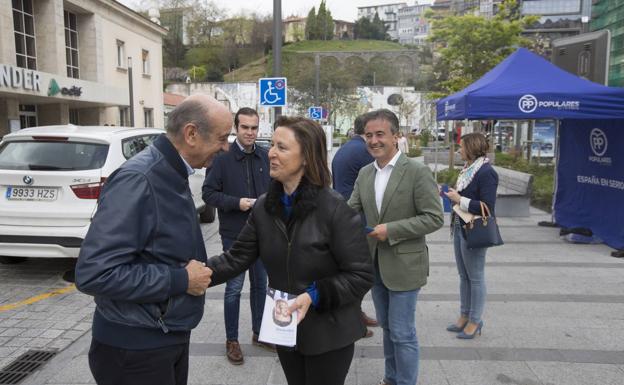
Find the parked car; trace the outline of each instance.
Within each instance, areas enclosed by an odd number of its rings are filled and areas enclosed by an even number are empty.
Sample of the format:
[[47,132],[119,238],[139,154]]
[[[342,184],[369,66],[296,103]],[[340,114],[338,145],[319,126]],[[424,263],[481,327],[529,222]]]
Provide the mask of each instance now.
[[[97,200],[106,178],[123,163],[151,144],[164,130],[153,128],[126,128],[122,127],[61,125],[29,128],[5,136],[0,144],[0,262],[7,263],[20,261],[27,257],[66,258],[76,258],[97,207]],[[201,198],[201,189],[205,173],[201,169],[188,179],[198,213],[204,210],[205,204]]]
[[269,138],[258,138],[256,141],[256,145],[257,145],[267,150],[267,151],[270,149],[271,145],[271,139]]
[[439,141],[444,141],[446,138],[446,130],[444,126],[438,126],[436,130],[436,139]]

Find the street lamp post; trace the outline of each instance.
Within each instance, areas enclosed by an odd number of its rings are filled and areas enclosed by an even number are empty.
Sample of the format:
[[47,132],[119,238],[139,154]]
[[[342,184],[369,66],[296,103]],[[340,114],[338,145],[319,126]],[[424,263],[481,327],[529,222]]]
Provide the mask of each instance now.
[[133,85],[132,64],[132,57],[127,57],[128,70],[129,92],[129,101],[130,107],[129,105],[130,113],[130,126],[134,128],[134,108],[133,89]]
[[[273,76],[278,78],[281,74],[281,59],[282,37],[282,27],[281,4],[281,0],[273,0]],[[282,114],[281,107],[274,107],[274,113],[275,121]]]

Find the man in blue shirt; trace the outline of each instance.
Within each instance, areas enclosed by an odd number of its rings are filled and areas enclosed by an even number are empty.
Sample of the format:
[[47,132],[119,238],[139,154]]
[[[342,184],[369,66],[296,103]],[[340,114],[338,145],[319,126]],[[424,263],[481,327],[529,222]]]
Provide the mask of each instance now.
[[[368,151],[364,135],[364,131],[363,116],[358,116],[354,122],[354,134],[351,140],[339,148],[332,160],[332,170],[333,188],[343,196],[348,201],[353,190],[356,179],[361,168],[368,164],[372,163],[374,159]],[[362,312],[362,318],[365,324],[372,327],[378,326],[377,321]],[[374,333],[369,329],[365,337],[371,337]]]
[[[257,112],[253,109],[245,107],[240,109],[236,114],[234,120],[236,139],[230,146],[230,150],[216,158],[206,176],[202,191],[202,197],[206,204],[218,208],[219,232],[222,239],[223,251],[227,251],[232,245],[245,224],[251,208],[257,198],[268,190],[270,181],[268,151],[256,144],[259,126],[259,118]],[[240,299],[245,277],[244,273],[226,282],[224,297],[224,313],[226,333],[226,356],[233,365],[240,365],[245,361],[238,340],[238,326],[240,307]],[[250,283],[250,302],[252,317],[252,343],[256,345],[274,350],[274,346],[258,341],[265,300],[267,284],[267,274],[260,259],[249,269]]]

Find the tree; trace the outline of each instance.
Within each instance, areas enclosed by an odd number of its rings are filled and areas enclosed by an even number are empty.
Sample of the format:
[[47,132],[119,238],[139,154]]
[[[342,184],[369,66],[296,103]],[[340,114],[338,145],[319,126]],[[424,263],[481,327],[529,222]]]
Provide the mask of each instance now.
[[317,35],[317,23],[316,12],[315,7],[311,7],[313,8],[309,11],[306,21],[305,32],[306,40],[315,40]]
[[386,26],[384,22],[380,19],[378,13],[376,12],[373,19],[371,26],[372,26],[372,32],[373,36],[372,39],[377,40],[389,40],[389,36],[387,33],[388,26]]
[[252,21],[253,19],[251,38],[251,47],[254,52],[262,52],[263,55],[267,55],[272,47],[272,29],[273,27],[272,16],[260,16],[252,13]]
[[306,40],[329,40],[333,39],[334,33],[334,22],[330,12],[326,6],[325,0],[322,0],[317,13],[314,6],[309,12],[306,21],[305,34]]
[[184,59],[187,49],[184,43],[184,37],[186,33],[184,29],[185,21],[185,15],[190,4],[190,0],[162,0],[159,5],[160,9],[160,16],[161,24],[169,30],[167,34],[163,39],[163,67],[180,67],[184,66]]
[[334,24],[333,19],[330,11],[326,7],[325,0],[322,0],[319,9],[318,13],[316,16],[316,30],[319,32],[315,39],[322,40],[332,40],[334,35]]
[[[428,15],[432,24],[429,40],[433,43],[437,54],[434,64],[434,73],[437,83],[437,96],[444,96],[462,89],[477,80],[515,50],[519,46],[530,46],[530,41],[521,35],[523,28],[535,21],[536,16],[514,17],[515,13],[510,11],[504,11],[489,20],[484,17],[471,15],[436,17],[435,13]],[[517,0],[503,0],[503,10],[513,10]]]
[[203,64],[202,66],[192,66],[188,71],[188,75],[190,78],[192,82],[200,82],[205,80],[207,72],[206,68]]
[[211,44],[212,38],[216,33],[221,32],[218,28],[218,21],[223,18],[225,14],[224,10],[218,7],[213,1],[207,0],[194,0],[192,4],[192,8],[187,26],[187,32],[192,45]]
[[355,39],[383,40],[389,40],[389,36],[387,33],[387,27],[384,22],[380,18],[376,12],[372,21],[365,17],[364,16],[357,20],[354,27],[354,35]]

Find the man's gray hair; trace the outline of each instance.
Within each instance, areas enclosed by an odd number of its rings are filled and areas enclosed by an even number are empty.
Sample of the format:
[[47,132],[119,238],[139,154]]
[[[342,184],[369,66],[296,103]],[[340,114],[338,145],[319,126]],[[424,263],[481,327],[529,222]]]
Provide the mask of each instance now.
[[173,137],[177,137],[181,134],[183,127],[190,123],[195,125],[198,129],[199,133],[204,137],[208,136],[212,130],[209,118],[208,108],[205,103],[193,99],[189,100],[185,100],[177,106],[168,114],[167,131],[168,134]]
[[364,117],[364,128],[370,121],[377,120],[381,120],[386,121],[390,123],[390,127],[392,134],[398,134],[399,130],[399,121],[395,113],[387,109],[379,109],[377,110],[371,111],[363,115]]

